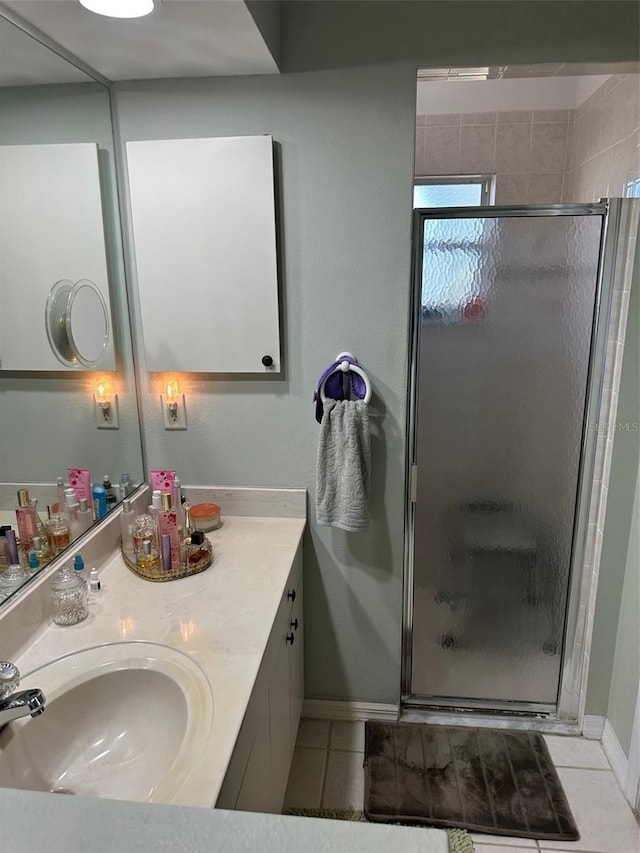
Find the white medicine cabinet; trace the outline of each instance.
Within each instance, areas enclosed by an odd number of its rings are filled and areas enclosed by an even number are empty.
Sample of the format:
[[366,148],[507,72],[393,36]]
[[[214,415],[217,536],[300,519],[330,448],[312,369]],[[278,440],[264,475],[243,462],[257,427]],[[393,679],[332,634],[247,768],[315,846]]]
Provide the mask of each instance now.
[[154,371],[237,373],[280,372],[280,353],[274,183],[273,139],[265,136],[142,141],[127,142],[127,162],[135,260],[147,370]]
[[102,369],[114,370],[115,366],[98,155],[98,147],[95,143],[0,145],[0,370],[46,371]]

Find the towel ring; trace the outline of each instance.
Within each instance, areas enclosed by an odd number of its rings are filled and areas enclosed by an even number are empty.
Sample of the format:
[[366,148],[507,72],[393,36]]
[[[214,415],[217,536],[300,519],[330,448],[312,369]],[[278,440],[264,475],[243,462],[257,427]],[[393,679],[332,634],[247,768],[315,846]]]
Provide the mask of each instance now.
[[[372,391],[371,384],[364,370],[357,365],[344,360],[335,368],[335,370],[325,378],[320,386],[319,393],[323,405],[327,398],[325,392],[325,385],[328,378],[339,371],[346,373],[352,371],[356,373],[364,380],[366,389],[363,401],[368,404],[371,400],[372,396]],[[341,353],[339,357],[351,354],[345,353]]]

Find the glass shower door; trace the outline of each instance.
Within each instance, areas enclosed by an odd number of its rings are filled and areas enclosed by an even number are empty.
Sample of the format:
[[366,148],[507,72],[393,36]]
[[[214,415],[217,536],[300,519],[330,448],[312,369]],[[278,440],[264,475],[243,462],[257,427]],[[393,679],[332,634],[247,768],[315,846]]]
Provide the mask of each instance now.
[[411,693],[432,703],[462,706],[502,707],[506,703],[554,705],[558,694],[595,305],[604,210],[595,208],[515,209],[503,212],[496,208],[417,212],[422,224],[421,281],[417,348],[415,416],[415,462],[417,466],[413,547],[413,616],[411,646]]

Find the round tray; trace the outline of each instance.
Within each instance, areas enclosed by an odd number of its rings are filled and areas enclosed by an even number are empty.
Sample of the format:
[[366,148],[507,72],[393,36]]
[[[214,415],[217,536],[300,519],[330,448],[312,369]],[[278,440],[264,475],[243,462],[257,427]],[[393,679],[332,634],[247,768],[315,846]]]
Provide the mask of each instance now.
[[212,565],[213,559],[212,547],[210,542],[205,538],[203,546],[208,549],[208,554],[196,563],[168,571],[163,570],[162,565],[155,568],[146,569],[140,568],[130,554],[129,554],[121,547],[121,553],[124,561],[128,568],[135,574],[143,579],[153,582],[164,582],[176,580],[200,573],[204,571]]

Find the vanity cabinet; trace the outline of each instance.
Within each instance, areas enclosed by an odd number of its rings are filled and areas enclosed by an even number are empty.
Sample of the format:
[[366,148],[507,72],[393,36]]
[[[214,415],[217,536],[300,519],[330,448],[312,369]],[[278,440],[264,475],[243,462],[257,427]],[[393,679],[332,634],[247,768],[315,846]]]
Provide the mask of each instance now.
[[286,584],[252,694],[225,778],[216,804],[218,808],[277,813],[281,812],[304,698],[302,560],[300,545]]

